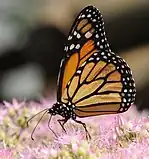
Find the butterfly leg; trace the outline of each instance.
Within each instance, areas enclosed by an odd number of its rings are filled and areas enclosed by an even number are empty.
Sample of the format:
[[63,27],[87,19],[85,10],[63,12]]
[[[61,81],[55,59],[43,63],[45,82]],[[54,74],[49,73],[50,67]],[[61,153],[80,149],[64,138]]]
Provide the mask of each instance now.
[[80,121],[76,120],[73,120],[79,124],[81,124],[84,128],[86,132],[86,137],[87,139],[91,139],[91,136],[88,131],[86,127],[86,124]]
[[67,119],[61,119],[57,120],[61,126],[65,133],[66,133],[66,129],[64,128],[64,124],[69,120]]

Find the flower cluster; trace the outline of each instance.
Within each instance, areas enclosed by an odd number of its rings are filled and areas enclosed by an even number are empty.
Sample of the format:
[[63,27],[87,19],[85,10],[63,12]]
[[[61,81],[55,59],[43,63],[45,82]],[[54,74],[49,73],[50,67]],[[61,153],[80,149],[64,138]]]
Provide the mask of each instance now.
[[32,131],[40,119],[41,119],[42,113],[33,118],[31,122],[27,126],[27,120],[32,116],[52,103],[51,102],[44,101],[40,103],[30,102],[20,102],[15,99],[13,99],[11,104],[5,101],[0,106],[0,158],[11,159],[16,158],[27,159],[31,159],[35,158],[40,159],[138,159],[142,158],[145,159],[149,158],[149,117],[144,113],[138,113],[134,105],[126,112],[121,114],[111,115],[106,115],[81,119],[82,122],[85,122],[92,138],[87,141],[85,132],[82,126],[78,124],[71,120],[66,124],[67,133],[64,132],[56,120],[61,116],[56,116],[52,118],[50,125],[51,129],[57,134],[57,138],[48,128],[48,123],[49,115],[47,114],[45,115],[33,134],[34,142],[31,138]]

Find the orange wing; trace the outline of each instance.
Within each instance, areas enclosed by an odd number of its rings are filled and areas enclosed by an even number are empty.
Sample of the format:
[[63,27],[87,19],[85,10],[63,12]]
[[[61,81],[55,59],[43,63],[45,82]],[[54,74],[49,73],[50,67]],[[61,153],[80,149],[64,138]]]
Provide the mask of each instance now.
[[68,41],[68,42],[65,46],[65,47],[64,51],[67,53],[66,57],[62,60],[58,80],[58,86],[57,97],[58,101],[61,101],[61,97],[64,93],[64,91],[67,85],[75,73],[78,68],[90,57],[98,50],[105,50],[110,51],[109,45],[107,41],[107,39],[105,35],[103,19],[101,13],[96,8],[92,6],[87,6],[89,7],[84,8],[77,17],[75,21],[69,34]]
[[134,101],[136,92],[133,78],[132,77],[131,70],[123,59],[117,56],[113,52],[109,53],[105,51],[106,52],[98,52],[94,53],[91,57],[86,60],[85,64],[80,66],[76,71],[73,77],[67,85],[61,98],[62,102],[67,104],[70,103],[75,106],[75,114],[80,117],[92,116],[106,114],[118,113],[126,111],[131,105]]

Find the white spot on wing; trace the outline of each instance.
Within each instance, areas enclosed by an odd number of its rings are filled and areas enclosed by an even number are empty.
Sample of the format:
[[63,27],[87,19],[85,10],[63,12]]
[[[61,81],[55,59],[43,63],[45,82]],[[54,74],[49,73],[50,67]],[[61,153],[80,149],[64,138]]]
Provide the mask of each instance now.
[[81,73],[81,70],[77,70],[77,73]]
[[95,55],[95,56],[99,54],[97,52],[93,54]]
[[98,62],[100,58],[98,57],[96,59]]
[[71,50],[76,46],[73,44],[71,44],[70,49]]
[[68,40],[71,40],[72,38],[72,36],[70,36],[69,35]]
[[97,34],[94,36],[97,38],[99,38],[99,35]]
[[97,42],[98,47],[100,44],[100,42]]
[[101,55],[104,55],[106,53],[102,52]]
[[88,31],[85,35],[86,38],[90,38],[92,35],[93,34]]
[[104,59],[107,59],[107,56],[103,56]]
[[65,46],[64,51],[68,52],[66,51],[68,51],[68,46]]
[[74,34],[75,37],[77,34],[77,32],[75,30],[73,34]]
[[78,33],[77,36],[78,39],[82,36]]
[[88,61],[91,61],[95,58],[92,57],[88,59],[90,60]]
[[100,45],[100,48],[103,49],[103,45]]
[[87,16],[88,18],[91,17],[91,14],[88,14]]
[[77,44],[75,48],[78,49],[80,48],[80,44]]

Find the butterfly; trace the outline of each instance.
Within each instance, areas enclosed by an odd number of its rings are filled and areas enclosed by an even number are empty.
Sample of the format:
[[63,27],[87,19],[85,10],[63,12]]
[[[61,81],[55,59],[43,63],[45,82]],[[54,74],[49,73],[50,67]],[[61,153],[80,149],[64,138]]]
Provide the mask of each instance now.
[[[100,12],[96,7],[92,6],[87,6],[80,12],[72,26],[69,34],[67,43],[64,48],[65,56],[61,62],[57,85],[57,101],[52,107],[42,111],[46,111],[43,115],[46,113],[52,114],[49,120],[50,124],[51,117],[55,115],[59,115],[64,118],[57,120],[65,132],[64,124],[70,119],[71,119],[83,126],[86,132],[86,135],[90,137],[90,135],[86,127],[86,124],[76,118],[78,117],[82,118],[107,114],[112,114],[121,113],[127,111],[130,106],[134,103],[136,94],[135,84],[134,80],[132,76],[132,72],[127,63],[123,59],[112,52],[109,46],[105,32],[103,18]],[[49,127],[52,131],[55,134],[51,128]]]

